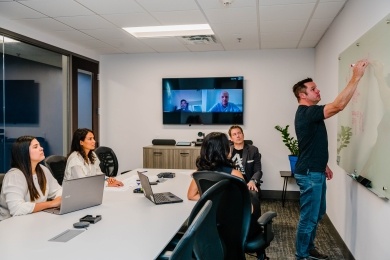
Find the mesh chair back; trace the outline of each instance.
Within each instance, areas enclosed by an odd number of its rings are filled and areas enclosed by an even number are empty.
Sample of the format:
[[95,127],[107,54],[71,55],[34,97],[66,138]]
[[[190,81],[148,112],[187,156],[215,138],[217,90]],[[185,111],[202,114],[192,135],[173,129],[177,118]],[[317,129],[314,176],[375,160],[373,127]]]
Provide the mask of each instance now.
[[244,247],[250,224],[251,216],[251,204],[248,189],[245,181],[229,174],[219,172],[205,171],[198,171],[193,174],[193,177],[198,187],[199,192],[201,192],[201,197],[207,197],[208,191],[212,189],[213,186],[209,187],[213,183],[228,182],[228,186],[224,188],[217,211],[216,215],[218,230],[221,239],[225,250],[225,259],[245,259],[245,252]]
[[117,175],[119,166],[118,165],[118,161],[116,156],[114,152],[111,148],[103,146],[97,147],[94,151],[98,157],[100,161],[100,165],[99,165],[101,170],[106,176],[110,177],[114,177]]
[[44,159],[44,164],[51,172],[60,185],[62,185],[63,180],[66,167],[67,158],[65,156],[57,155],[51,155]]

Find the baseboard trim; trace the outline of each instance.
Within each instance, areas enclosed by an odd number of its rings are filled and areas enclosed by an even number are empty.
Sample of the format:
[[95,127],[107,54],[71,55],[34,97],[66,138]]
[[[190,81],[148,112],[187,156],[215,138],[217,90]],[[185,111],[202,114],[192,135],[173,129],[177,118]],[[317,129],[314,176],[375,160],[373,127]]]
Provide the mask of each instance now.
[[[261,192],[263,200],[264,199],[270,199],[281,200],[282,196],[282,191],[278,190],[262,190]],[[298,191],[287,191],[286,194],[286,200],[299,200],[299,196],[300,192]]]
[[338,245],[340,245],[340,247],[342,251],[343,257],[344,255],[345,260],[355,260],[354,256],[352,254],[342,238],[341,237],[332,223],[327,214],[325,214],[322,220],[323,221],[327,223],[325,224],[329,224],[329,231],[334,237]]

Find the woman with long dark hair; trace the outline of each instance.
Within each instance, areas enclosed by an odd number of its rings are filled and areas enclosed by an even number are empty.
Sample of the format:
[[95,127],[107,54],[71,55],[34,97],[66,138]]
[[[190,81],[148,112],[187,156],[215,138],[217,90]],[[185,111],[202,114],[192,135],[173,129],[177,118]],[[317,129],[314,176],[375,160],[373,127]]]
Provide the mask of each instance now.
[[39,163],[45,158],[43,149],[37,139],[32,136],[23,136],[18,138],[12,146],[11,159],[11,168],[5,175],[0,196],[0,221],[12,216],[23,215],[40,211],[46,209],[60,206],[61,202],[62,189],[55,178],[52,175],[49,169]]
[[[230,151],[229,141],[225,133],[217,132],[212,132],[205,137],[202,143],[200,154],[196,161],[197,170],[200,171],[206,170],[209,171],[215,171],[228,173],[240,178],[244,179],[244,178],[241,172],[235,169],[230,159],[228,158]],[[197,186],[194,180],[192,180],[189,187],[187,195],[188,199],[193,200],[198,200],[200,196]]]
[[[81,178],[100,174],[104,174],[101,170],[99,166],[100,162],[97,156],[94,152],[96,142],[94,138],[94,134],[92,130],[85,128],[80,128],[75,131],[72,139],[71,148],[70,152],[68,156],[67,163],[64,176],[64,179],[70,179]],[[107,186],[114,187],[118,187],[123,186],[123,183],[111,177],[107,179]]]

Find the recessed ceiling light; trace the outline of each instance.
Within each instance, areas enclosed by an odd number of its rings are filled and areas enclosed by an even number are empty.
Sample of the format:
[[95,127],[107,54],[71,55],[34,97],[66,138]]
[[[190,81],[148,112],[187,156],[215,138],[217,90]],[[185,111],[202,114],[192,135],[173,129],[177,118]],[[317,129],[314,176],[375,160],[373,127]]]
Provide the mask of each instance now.
[[189,25],[182,25],[160,26],[138,27],[130,27],[122,28],[134,36],[138,38],[149,37],[172,37],[179,36],[204,35],[213,35],[214,33],[208,24],[193,24]]

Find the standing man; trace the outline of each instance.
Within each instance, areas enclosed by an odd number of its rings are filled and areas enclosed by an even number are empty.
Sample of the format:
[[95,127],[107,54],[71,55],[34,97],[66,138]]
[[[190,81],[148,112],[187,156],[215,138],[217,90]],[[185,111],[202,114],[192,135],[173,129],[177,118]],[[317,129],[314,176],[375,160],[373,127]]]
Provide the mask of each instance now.
[[261,193],[260,186],[261,179],[263,174],[261,168],[261,155],[259,152],[257,147],[252,145],[246,144],[244,142],[244,135],[243,131],[241,127],[237,125],[230,126],[228,133],[230,138],[233,143],[230,148],[231,157],[230,157],[233,162],[235,169],[240,171],[243,175],[247,184],[251,197],[252,205],[258,205],[258,209],[254,207],[254,212],[258,210],[257,215],[259,216],[261,215],[260,204],[260,197]]
[[351,79],[347,85],[332,103],[320,106],[316,104],[321,100],[320,91],[310,77],[300,81],[293,86],[293,92],[299,103],[295,118],[295,129],[298,141],[299,151],[299,155],[294,174],[297,183],[300,189],[300,217],[297,229],[296,242],[296,257],[301,260],[312,259],[328,259],[328,256],[318,252],[314,245],[314,241],[318,224],[322,218],[326,211],[326,185],[325,178],[329,180],[333,178],[333,173],[327,165],[328,161],[328,146],[327,133],[324,120],[335,115],[344,109],[351,99],[356,89],[359,82],[363,75],[368,64],[368,60],[359,60],[353,67],[353,74]]

